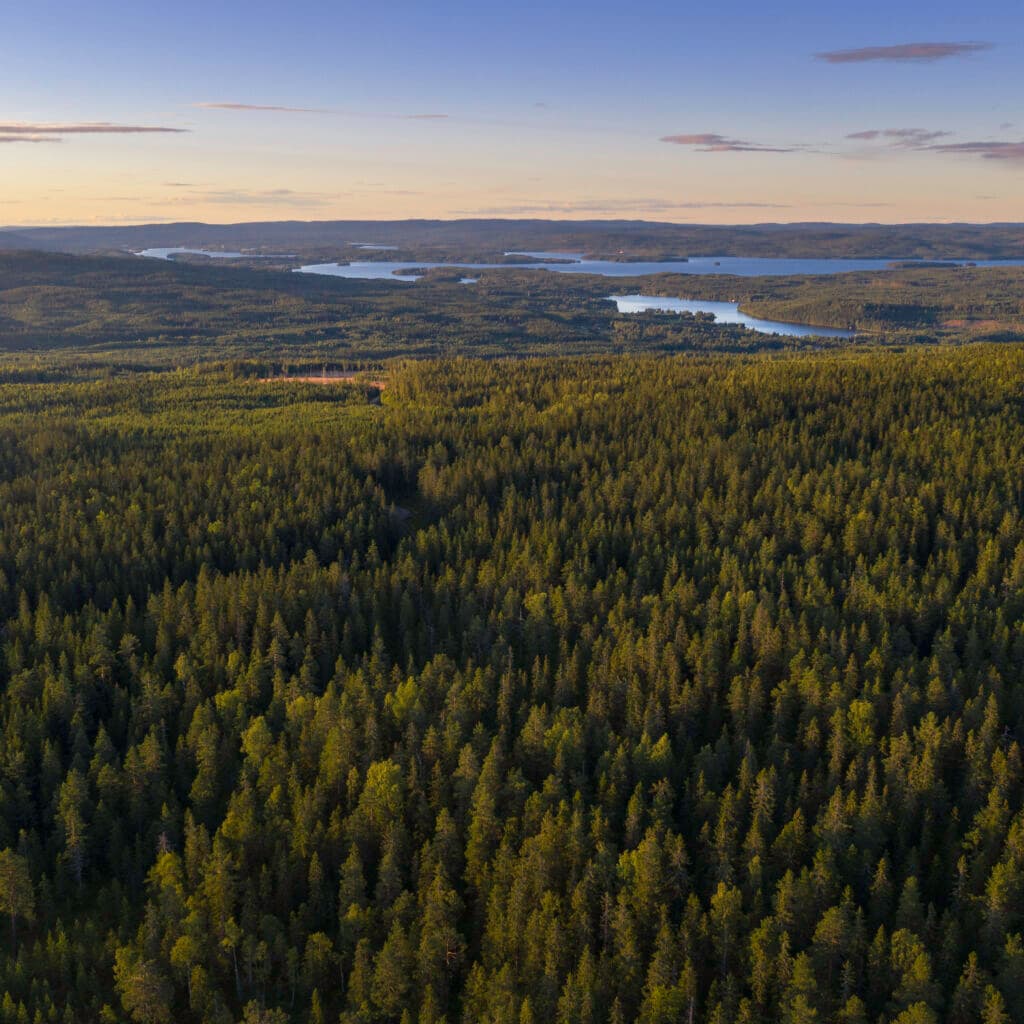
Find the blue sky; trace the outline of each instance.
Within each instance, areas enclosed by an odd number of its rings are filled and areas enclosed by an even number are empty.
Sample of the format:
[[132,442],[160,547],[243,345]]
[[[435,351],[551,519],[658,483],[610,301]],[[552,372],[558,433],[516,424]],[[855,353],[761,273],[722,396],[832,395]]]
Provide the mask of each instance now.
[[1024,220],[1024,4],[1007,0],[973,3],[868,2],[846,5],[799,1],[702,3],[375,3],[76,3],[39,1],[5,10],[0,48],[0,223],[442,216],[638,216],[677,221],[852,220]]

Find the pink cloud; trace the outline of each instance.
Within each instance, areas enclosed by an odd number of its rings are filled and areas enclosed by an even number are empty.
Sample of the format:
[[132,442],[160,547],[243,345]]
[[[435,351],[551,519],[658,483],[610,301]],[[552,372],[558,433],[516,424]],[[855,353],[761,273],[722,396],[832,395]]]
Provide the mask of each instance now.
[[928,62],[951,57],[981,52],[992,48],[992,44],[984,42],[918,42],[895,45],[866,47],[817,53],[816,58],[830,64],[856,63],[873,61]]

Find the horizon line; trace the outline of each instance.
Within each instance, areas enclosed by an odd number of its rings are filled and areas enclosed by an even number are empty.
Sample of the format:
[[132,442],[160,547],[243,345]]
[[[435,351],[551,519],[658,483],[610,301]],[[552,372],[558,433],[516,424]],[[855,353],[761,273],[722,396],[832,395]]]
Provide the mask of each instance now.
[[0,225],[0,234],[34,231],[61,230],[118,230],[151,227],[156,228],[191,227],[231,228],[261,225],[397,224],[451,224],[487,222],[533,224],[539,223],[576,225],[587,224],[610,224],[649,225],[672,227],[716,227],[731,228],[833,226],[856,227],[933,227],[937,226],[1004,227],[1024,227],[1024,219],[979,221],[957,219],[903,220],[776,220],[743,222],[658,220],[645,218],[591,217],[581,218],[561,217],[459,216],[455,217],[350,218],[303,219],[293,218],[228,221],[180,220],[143,220],[121,223],[85,223],[72,221],[46,224],[14,224]]

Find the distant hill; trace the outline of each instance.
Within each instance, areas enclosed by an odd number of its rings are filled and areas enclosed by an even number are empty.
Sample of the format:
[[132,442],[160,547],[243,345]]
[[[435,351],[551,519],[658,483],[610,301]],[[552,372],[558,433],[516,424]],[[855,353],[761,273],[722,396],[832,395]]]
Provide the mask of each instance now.
[[11,250],[46,250],[51,246],[43,239],[33,237],[22,231],[12,231],[0,229],[0,251]]
[[20,229],[16,233],[33,247],[75,253],[176,246],[249,249],[305,255],[351,251],[352,243],[371,243],[399,247],[404,258],[492,256],[511,249],[576,251],[628,259],[694,255],[951,259],[1024,258],[1024,224],[831,224],[687,225],[634,221],[470,220],[259,222],[223,225],[184,223],[110,227],[59,227]]

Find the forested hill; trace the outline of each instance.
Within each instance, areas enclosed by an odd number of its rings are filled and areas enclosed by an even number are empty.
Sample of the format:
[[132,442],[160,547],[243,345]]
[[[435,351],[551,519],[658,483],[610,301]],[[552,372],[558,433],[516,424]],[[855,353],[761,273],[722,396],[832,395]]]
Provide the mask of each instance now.
[[424,256],[476,255],[491,258],[509,250],[553,250],[645,258],[725,255],[783,257],[966,258],[1024,258],[1024,224],[823,224],[694,225],[635,221],[573,221],[497,219],[450,220],[266,222],[217,225],[193,223],[98,227],[61,227],[22,229],[32,243],[59,251],[82,252],[174,246],[259,249],[275,253],[344,248],[357,243],[396,245]]
[[127,256],[80,256],[35,252],[0,252],[0,351],[33,353],[34,359],[5,360],[4,371],[26,363],[50,365],[73,349],[77,358],[107,365],[177,366],[209,360],[261,358],[274,365],[342,365],[410,356],[721,352],[851,344],[848,340],[770,336],[701,316],[666,314],[620,315],[607,297],[612,291],[740,302],[742,310],[761,317],[861,330],[860,342],[908,344],[965,338],[1004,341],[1024,339],[1024,268],[919,268],[819,276],[759,277],[659,275],[617,279],[515,268],[481,271],[475,285],[463,285],[459,269],[435,269],[415,284],[384,280],[354,280],[292,273],[280,267],[223,265],[233,261],[159,261]]
[[776,1024],[989,1024],[1024,1019],[1024,519],[1024,350],[1009,346],[773,359],[590,359],[420,362],[392,368],[380,407],[355,388],[257,382],[195,371],[81,383],[0,385],[0,908],[11,916],[0,959],[1,1023],[478,1024]]
[[[770,337],[735,326],[689,316],[623,317],[607,299],[611,286],[607,279],[506,268],[489,272],[470,288],[460,282],[460,270],[434,271],[423,281],[352,280],[211,262],[162,261],[123,255],[81,256],[48,253],[0,252],[0,352],[56,353],[63,364],[68,350],[106,365],[177,366],[214,359],[266,359],[282,366],[298,361],[338,364],[409,356],[574,354],[619,351],[667,352],[775,348],[821,341]],[[618,280],[619,287],[640,287],[639,282]],[[732,279],[716,278],[723,289]],[[0,373],[15,364],[7,359]]]
[[37,239],[31,238],[26,234],[3,229],[0,229],[0,251],[21,251],[44,250],[50,247],[45,239]]

